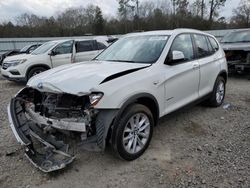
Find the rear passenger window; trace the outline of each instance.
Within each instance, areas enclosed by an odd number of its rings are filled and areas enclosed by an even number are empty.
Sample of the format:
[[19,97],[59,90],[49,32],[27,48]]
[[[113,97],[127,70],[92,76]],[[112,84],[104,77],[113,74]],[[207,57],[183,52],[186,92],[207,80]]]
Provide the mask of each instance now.
[[214,52],[219,50],[219,48],[218,44],[215,40],[214,38],[210,37],[208,37],[211,45],[212,45],[212,47],[214,51]]
[[92,51],[96,50],[96,48],[94,42],[95,41],[78,41],[76,44],[76,51],[77,53],[80,52]]
[[197,50],[198,59],[199,58],[205,57],[211,55],[211,53],[208,47],[207,41],[205,36],[201,35],[194,34],[194,38]]
[[184,60],[180,62],[184,62],[189,61],[194,59],[194,54],[192,42],[191,35],[189,34],[180,34],[182,35],[178,35],[174,40],[172,44],[171,51],[170,49],[171,55],[173,51],[181,51],[184,55]]

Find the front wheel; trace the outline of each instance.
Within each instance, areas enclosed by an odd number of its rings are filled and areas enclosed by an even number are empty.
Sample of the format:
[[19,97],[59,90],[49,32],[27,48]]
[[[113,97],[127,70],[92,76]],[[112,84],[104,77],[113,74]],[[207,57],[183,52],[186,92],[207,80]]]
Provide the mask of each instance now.
[[128,107],[123,114],[120,121],[114,126],[113,131],[112,142],[112,146],[116,153],[122,158],[129,161],[137,158],[142,155],[149,145],[153,132],[154,123],[153,116],[150,110],[146,106],[139,104],[135,104]]
[[32,77],[38,74],[47,70],[48,69],[46,69],[43,67],[34,67],[36,68],[32,68],[29,72],[27,77],[27,81],[28,80]]
[[225,94],[226,89],[225,80],[224,78],[219,76],[216,80],[212,94],[208,102],[209,105],[213,107],[217,107],[221,105],[222,104],[224,100]]

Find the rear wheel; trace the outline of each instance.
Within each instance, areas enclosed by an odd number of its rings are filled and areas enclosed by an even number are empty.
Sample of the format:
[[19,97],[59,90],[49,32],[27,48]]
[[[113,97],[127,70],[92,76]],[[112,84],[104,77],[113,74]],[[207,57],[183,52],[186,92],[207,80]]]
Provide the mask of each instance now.
[[153,116],[150,110],[146,106],[139,104],[135,104],[128,107],[123,114],[120,121],[115,125],[113,129],[112,144],[113,148],[118,155],[122,158],[126,160],[133,160],[141,156],[147,148],[150,142],[153,133],[153,129],[154,123]]
[[38,74],[47,70],[48,69],[46,69],[43,67],[34,67],[36,68],[32,68],[29,72],[27,78],[28,80],[32,77]]
[[223,77],[219,76],[216,80],[213,91],[211,97],[208,101],[208,105],[212,106],[213,107],[217,107],[221,105],[223,103],[225,95],[225,90],[226,88],[225,83],[225,79]]

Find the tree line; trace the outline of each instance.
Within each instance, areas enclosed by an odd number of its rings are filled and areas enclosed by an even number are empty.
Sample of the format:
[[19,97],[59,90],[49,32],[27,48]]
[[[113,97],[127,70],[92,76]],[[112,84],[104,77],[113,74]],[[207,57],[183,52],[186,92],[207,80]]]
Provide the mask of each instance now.
[[191,3],[187,0],[160,0],[156,1],[150,0],[146,1],[134,0],[116,0],[119,5],[116,17],[111,17],[103,14],[100,7],[92,5],[85,7],[70,8],[55,16],[47,17],[43,17],[32,14],[23,14],[15,18],[15,23],[10,22],[0,23],[0,37],[48,37],[71,36],[79,36],[92,34],[97,35],[123,34],[129,32],[166,29],[172,29],[181,27],[192,28],[203,30],[235,28],[249,28],[250,24],[250,0],[241,0],[238,6],[233,10],[232,15],[229,21],[224,17],[220,17],[220,10],[225,6],[226,0],[196,0]]

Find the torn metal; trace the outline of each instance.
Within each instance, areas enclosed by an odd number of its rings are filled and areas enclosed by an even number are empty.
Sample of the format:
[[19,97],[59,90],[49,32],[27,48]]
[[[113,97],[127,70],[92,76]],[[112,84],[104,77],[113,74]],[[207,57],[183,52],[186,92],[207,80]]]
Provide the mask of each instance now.
[[101,112],[91,106],[89,97],[88,95],[80,96],[64,93],[58,93],[42,92],[30,87],[27,87],[22,90],[12,99],[8,108],[9,119],[12,130],[19,143],[26,146],[25,153],[28,158],[36,167],[45,172],[49,172],[61,169],[68,165],[75,159],[76,147],[91,148],[95,151],[100,151],[104,150],[109,127],[115,115],[116,111],[109,111],[109,110]]

